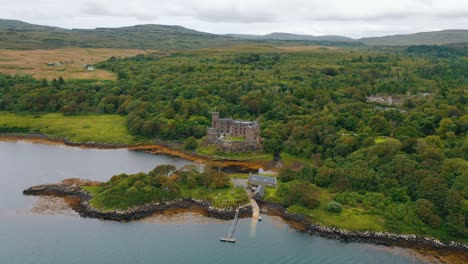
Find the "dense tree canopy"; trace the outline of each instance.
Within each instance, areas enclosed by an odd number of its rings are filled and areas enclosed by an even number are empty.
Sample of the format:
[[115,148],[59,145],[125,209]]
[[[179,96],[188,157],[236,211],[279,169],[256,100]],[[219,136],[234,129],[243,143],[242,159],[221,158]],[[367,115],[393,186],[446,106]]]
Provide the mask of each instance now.
[[[272,50],[261,52],[197,51],[110,59],[97,66],[117,73],[118,80],[103,82],[76,80],[36,80],[29,76],[0,75],[0,110],[37,113],[60,112],[69,115],[91,112],[114,113],[127,116],[128,129],[133,134],[149,138],[184,141],[186,149],[191,150],[198,147],[196,139],[203,138],[210,123],[210,112],[215,109],[225,116],[259,121],[266,151],[274,153],[283,152],[309,159],[312,165],[300,171],[283,171],[280,179],[286,184],[279,192],[285,204],[298,203],[311,207],[318,206],[314,194],[314,185],[331,188],[340,193],[338,200],[343,205],[364,203],[395,220],[426,224],[434,229],[442,225],[455,235],[462,236],[467,233],[468,165],[467,116],[468,58],[464,54],[431,47],[415,47],[407,50],[318,49],[313,51],[280,51]],[[226,181],[190,177],[183,180],[190,184],[200,184],[210,188],[225,186]]]

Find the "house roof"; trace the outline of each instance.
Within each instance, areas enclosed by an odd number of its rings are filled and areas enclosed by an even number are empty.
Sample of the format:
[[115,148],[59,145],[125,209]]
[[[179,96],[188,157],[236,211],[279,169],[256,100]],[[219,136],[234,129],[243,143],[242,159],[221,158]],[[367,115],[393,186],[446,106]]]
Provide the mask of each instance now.
[[262,197],[264,196],[264,187],[263,185],[259,185],[256,189],[253,195],[254,196],[258,195]]
[[255,174],[251,174],[249,177],[249,181],[255,181],[261,183],[268,184],[272,184],[276,185],[277,183],[277,179],[275,177],[263,176]]

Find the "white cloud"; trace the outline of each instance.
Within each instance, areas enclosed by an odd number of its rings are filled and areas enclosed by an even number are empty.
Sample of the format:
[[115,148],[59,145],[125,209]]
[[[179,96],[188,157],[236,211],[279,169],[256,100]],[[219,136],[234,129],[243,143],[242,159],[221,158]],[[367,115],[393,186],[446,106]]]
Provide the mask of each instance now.
[[114,27],[148,23],[179,25],[203,31],[215,33],[250,33],[263,34],[273,32],[286,32],[319,35],[341,35],[357,37],[426,31],[455,28],[468,28],[468,2],[464,0],[381,0],[377,1],[363,0],[280,0],[131,0],[77,0],[73,1],[59,0],[0,0],[0,18],[18,19],[28,22],[70,28]]

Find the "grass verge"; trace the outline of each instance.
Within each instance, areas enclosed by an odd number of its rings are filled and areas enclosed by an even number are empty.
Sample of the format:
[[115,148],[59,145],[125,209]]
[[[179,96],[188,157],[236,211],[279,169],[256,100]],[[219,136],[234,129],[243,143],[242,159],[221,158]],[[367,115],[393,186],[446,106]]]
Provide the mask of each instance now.
[[135,137],[130,134],[126,126],[126,117],[117,115],[93,115],[65,116],[59,113],[52,113],[41,115],[21,115],[4,112],[0,112],[0,131],[7,132],[16,132],[20,130],[24,132],[36,132],[41,133],[55,137],[64,138],[74,142],[89,142],[112,143],[135,143],[143,141]]

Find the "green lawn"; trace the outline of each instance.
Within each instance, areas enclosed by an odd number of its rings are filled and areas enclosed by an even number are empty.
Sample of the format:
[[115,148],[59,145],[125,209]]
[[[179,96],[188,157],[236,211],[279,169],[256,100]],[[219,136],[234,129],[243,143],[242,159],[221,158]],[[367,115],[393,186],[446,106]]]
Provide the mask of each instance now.
[[388,140],[388,137],[378,136],[380,137],[378,137],[373,141],[377,144],[382,143]]
[[213,206],[219,208],[236,208],[240,205],[248,204],[249,200],[246,193],[244,189],[240,188],[231,187],[227,188],[210,190],[206,188],[202,187],[192,189],[186,188],[182,188],[182,196],[185,198],[189,198],[199,199],[203,200],[210,201]]
[[54,137],[65,138],[75,142],[90,142],[113,143],[134,143],[138,141],[137,137],[130,135],[126,126],[126,117],[117,115],[93,115],[65,116],[59,113],[53,113],[41,115],[19,115],[6,112],[0,112],[0,131],[8,132],[10,128],[16,128],[10,131],[16,131],[20,128],[25,128],[30,132],[39,132]]
[[[359,231],[371,230],[374,231],[385,231],[384,219],[378,216],[367,213],[365,209],[357,207],[350,207],[344,206],[342,213],[336,213],[328,212],[326,209],[327,204],[332,201],[335,195],[328,189],[318,187],[318,200],[320,201],[320,205],[314,209],[309,209],[300,205],[292,205],[287,208],[289,212],[296,213],[304,215],[314,222],[322,225],[335,227],[348,230]],[[265,200],[277,203],[281,203],[277,195],[276,196],[277,189],[273,188],[267,188],[265,194]],[[285,184],[280,182],[279,184]]]
[[288,211],[305,215],[315,222],[327,226],[335,227],[348,230],[357,231],[385,231],[384,222],[385,220],[375,215],[367,214],[365,210],[360,208],[343,208],[343,211],[339,214],[326,211],[325,208],[326,204],[324,205],[321,204],[318,208],[311,210],[298,205],[293,205],[288,208]]

